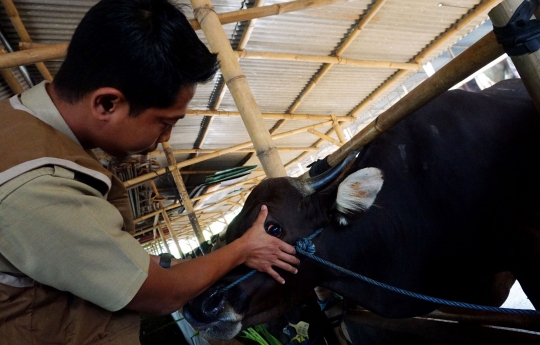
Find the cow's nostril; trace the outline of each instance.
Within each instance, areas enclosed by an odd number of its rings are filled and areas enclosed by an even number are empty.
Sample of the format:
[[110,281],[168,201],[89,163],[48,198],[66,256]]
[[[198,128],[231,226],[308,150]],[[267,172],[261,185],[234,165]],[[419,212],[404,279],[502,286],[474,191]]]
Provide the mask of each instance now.
[[216,320],[223,309],[224,304],[223,299],[224,294],[218,290],[216,290],[211,293],[206,293],[191,301],[184,307],[184,315],[188,321],[194,326],[199,326],[199,327],[212,322]]
[[223,298],[224,294],[220,292],[215,291],[207,298],[202,302],[202,310],[205,316],[209,318],[214,319],[222,311],[224,302],[223,303]]

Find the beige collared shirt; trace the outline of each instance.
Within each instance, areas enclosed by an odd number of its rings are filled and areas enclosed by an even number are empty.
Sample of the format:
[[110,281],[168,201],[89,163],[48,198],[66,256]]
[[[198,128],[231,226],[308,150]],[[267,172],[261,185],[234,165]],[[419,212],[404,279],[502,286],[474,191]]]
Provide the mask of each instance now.
[[[74,172],[62,166],[46,166],[29,171],[0,185],[0,271],[16,275],[23,274],[43,284],[67,291],[111,311],[119,310],[131,301],[147,277],[149,256],[131,235],[121,230],[123,223],[120,213],[96,190],[83,183],[74,180]],[[20,95],[21,109],[27,111],[80,144],[54,105],[45,88],[44,82]],[[0,275],[0,282],[10,285],[8,281],[1,281]],[[14,143],[0,143],[6,145]]]

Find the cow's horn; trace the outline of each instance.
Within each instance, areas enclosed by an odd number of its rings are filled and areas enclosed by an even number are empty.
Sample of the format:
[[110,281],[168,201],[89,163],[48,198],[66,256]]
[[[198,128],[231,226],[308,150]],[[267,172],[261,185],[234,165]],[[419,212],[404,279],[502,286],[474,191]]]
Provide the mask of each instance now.
[[349,163],[356,158],[361,149],[355,151],[335,166],[319,175],[309,178],[303,181],[306,187],[313,193],[317,192],[322,190],[332,183],[340,174]]

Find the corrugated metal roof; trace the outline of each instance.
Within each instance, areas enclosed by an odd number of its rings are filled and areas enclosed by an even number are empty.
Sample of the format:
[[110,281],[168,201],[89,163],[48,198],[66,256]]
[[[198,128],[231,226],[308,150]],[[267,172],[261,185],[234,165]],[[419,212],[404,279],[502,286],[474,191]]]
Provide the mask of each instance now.
[[[388,0],[343,53],[345,58],[381,61],[410,62],[479,4],[480,0],[449,0],[442,3],[438,0]],[[357,0],[344,3],[258,19],[245,50],[250,51],[328,56],[333,54],[376,2],[369,0]],[[305,96],[294,113],[344,116],[348,114],[375,90],[386,82],[398,70],[387,68],[374,68],[334,65]],[[316,76],[325,64],[314,62],[282,61],[259,59],[241,59],[240,63],[262,113],[286,113]],[[83,16],[96,1],[76,0],[14,0],[21,18],[34,42],[52,44],[69,41],[75,28]],[[217,150],[250,141],[241,118],[214,116],[201,148]],[[173,149],[191,149],[201,138],[204,122],[202,116],[188,116],[175,126],[170,142]],[[482,13],[443,44],[428,55],[424,63],[441,55],[433,64],[436,69],[452,57],[445,51],[487,18],[487,13]],[[215,84],[222,79],[219,73],[213,81],[199,86],[190,108],[200,110],[212,108],[219,89]],[[242,162],[248,153],[230,153],[195,165],[195,170],[220,170],[230,168]],[[314,145],[320,139],[309,132],[274,140],[277,147],[305,147]],[[385,106],[380,101],[407,80],[410,86],[415,79],[423,79],[425,75],[422,70],[410,72],[370,104],[380,110]],[[251,7],[255,1],[220,0],[214,2],[216,13],[223,13]],[[19,39],[4,10],[0,8],[0,25],[12,45],[17,50]],[[246,27],[246,22],[222,25],[235,48]],[[309,120],[285,120],[276,133],[282,133],[317,123]],[[490,28],[489,21],[482,29],[460,42],[454,53],[478,40]],[[230,94],[227,90],[218,110],[238,111]],[[279,153],[284,164],[292,161],[302,153],[298,151],[284,151]],[[45,62],[53,76],[60,66],[62,59]],[[0,84],[0,100],[13,94],[2,80]],[[43,79],[34,66],[28,66],[33,79],[38,82]],[[190,175],[189,186],[202,180],[204,176]],[[279,122],[275,119],[264,119],[269,130]],[[358,115],[360,123],[372,116],[366,111]],[[259,164],[255,154],[244,164]],[[190,154],[178,154],[175,158],[179,161],[189,158]],[[326,125],[316,130],[324,133],[332,128]],[[187,18],[193,18],[190,8],[184,8]],[[350,128],[354,133],[361,125],[355,122]],[[203,42],[208,42],[200,29],[197,33]],[[320,147],[329,150],[336,147],[328,143]],[[285,1],[266,1],[266,6]],[[165,158],[161,156],[156,159],[165,166]],[[189,5],[189,1],[175,1],[175,3]],[[167,183],[157,182],[165,188]],[[22,82],[20,72],[15,72]]]

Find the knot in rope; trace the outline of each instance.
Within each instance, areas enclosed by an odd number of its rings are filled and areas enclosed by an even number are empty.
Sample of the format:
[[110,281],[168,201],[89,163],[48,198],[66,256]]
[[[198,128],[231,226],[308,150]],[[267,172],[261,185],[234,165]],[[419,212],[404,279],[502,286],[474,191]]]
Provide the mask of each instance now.
[[311,240],[312,239],[306,238],[300,238],[302,239],[298,239],[295,244],[295,247],[300,250],[306,252],[310,254],[314,254],[315,252],[315,246]]

